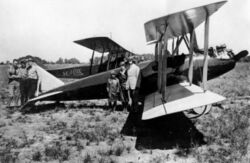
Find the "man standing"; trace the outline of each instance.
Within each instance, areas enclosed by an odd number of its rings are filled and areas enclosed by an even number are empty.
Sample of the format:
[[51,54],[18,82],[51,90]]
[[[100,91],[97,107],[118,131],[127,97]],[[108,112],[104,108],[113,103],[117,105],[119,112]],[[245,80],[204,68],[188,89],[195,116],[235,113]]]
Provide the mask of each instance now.
[[128,92],[126,87],[127,81],[127,71],[126,67],[125,62],[121,62],[120,65],[121,69],[118,74],[117,77],[119,80],[121,88],[121,93],[120,91],[121,97],[121,98],[123,109],[127,109],[128,105]]
[[21,66],[18,70],[18,75],[20,83],[20,87],[21,101],[21,105],[25,104],[28,100],[28,91],[29,87],[27,77],[28,77],[27,74],[26,62],[25,60],[21,60]]
[[118,78],[116,77],[116,73],[115,71],[111,71],[110,78],[108,80],[106,89],[107,89],[109,99],[108,97],[108,100],[109,106],[111,109],[111,111],[115,111],[117,106],[117,102],[119,97],[120,89],[120,84]]
[[31,59],[30,57],[27,62],[27,75],[28,79],[27,83],[29,88],[28,93],[28,99],[35,98],[33,97],[38,96],[39,90],[39,78],[40,78],[37,67],[33,61],[32,57]]
[[18,103],[20,92],[18,78],[18,73],[17,75],[18,67],[18,61],[15,59],[14,59],[12,64],[9,65],[8,74],[7,72],[9,81],[8,84],[9,82],[9,91],[10,97],[9,101],[7,105],[8,105],[9,108],[12,102],[13,101],[14,101],[14,105],[17,106],[18,106]]
[[138,95],[138,89],[140,86],[140,69],[135,63],[134,59],[131,56],[128,61],[129,63],[129,68],[127,72],[128,77],[127,82],[127,87],[129,94],[128,92],[129,98],[129,103],[132,107],[133,112],[134,111],[137,111]]

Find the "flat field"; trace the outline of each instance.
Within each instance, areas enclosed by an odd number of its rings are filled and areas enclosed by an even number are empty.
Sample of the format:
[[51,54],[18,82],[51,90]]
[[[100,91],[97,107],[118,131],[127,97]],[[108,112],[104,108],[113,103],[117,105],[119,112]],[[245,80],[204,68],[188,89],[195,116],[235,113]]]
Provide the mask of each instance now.
[[[226,96],[228,99],[220,103],[214,104],[210,113],[199,118],[190,120],[181,114],[161,118],[157,121],[146,122],[134,121],[136,115],[123,111],[110,112],[99,106],[105,105],[106,100],[69,102],[56,106],[47,106],[46,110],[25,114],[20,113],[17,108],[6,108],[5,101],[8,97],[8,94],[4,92],[6,87],[6,82],[2,77],[6,69],[0,66],[1,97],[0,106],[0,162],[76,162],[74,163],[82,162],[86,163],[91,162],[111,163],[112,162],[125,162],[146,163],[150,162],[154,163],[167,162],[183,162],[187,163],[212,162],[250,162],[250,123],[249,119],[250,115],[250,65],[247,63],[238,63],[235,69],[228,73],[216,79],[209,81],[210,90]],[[140,125],[135,126],[133,122]]]

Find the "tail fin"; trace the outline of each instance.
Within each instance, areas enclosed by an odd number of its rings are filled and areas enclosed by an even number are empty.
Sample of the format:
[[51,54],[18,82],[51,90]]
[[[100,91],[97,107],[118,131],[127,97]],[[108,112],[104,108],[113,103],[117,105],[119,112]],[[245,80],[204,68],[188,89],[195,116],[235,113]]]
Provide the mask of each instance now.
[[42,68],[40,66],[36,65],[38,69],[38,71],[40,78],[40,90],[41,92],[45,92],[47,91],[63,85],[64,85],[64,82],[54,76]]
[[240,59],[245,57],[249,54],[247,50],[244,50],[238,53],[238,54],[233,57],[233,58],[236,62],[240,60]]

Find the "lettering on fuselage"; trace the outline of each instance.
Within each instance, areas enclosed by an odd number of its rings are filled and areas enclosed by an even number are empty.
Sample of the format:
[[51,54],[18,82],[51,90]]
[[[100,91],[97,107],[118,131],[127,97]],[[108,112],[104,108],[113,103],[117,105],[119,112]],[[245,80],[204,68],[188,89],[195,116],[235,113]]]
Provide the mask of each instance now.
[[[90,75],[90,66],[81,66],[83,67],[78,67],[62,69],[53,70],[49,70],[50,73],[55,76],[59,78],[80,78],[85,77],[89,75]],[[99,72],[99,65],[94,65],[96,66],[92,66],[91,70],[91,74],[95,74]]]
[[83,74],[80,68],[74,68],[76,69],[65,70],[62,72],[62,76],[66,77],[75,76],[84,76],[84,72]]

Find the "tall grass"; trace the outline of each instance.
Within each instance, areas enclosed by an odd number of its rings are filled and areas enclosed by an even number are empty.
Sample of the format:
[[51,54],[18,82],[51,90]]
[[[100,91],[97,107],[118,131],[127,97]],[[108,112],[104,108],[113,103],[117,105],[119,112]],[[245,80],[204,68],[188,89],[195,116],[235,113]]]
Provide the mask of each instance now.
[[18,160],[18,156],[19,152],[15,152],[11,150],[14,149],[18,148],[18,142],[14,139],[1,139],[3,140],[0,144],[1,145],[0,148],[0,161],[1,163],[16,162]]
[[239,96],[250,96],[250,64],[246,63],[238,63],[235,68],[235,69],[211,81],[209,81],[209,89],[224,96],[228,98],[231,98]]
[[[200,120],[201,128],[202,131],[206,137],[208,145],[208,148],[204,150],[203,148],[196,148],[194,154],[197,159],[202,162],[239,162],[247,155],[250,137],[250,133],[249,129],[250,125],[249,121],[250,111],[250,106],[246,106],[241,108],[235,107],[228,110],[222,110],[220,117],[214,118],[211,116],[204,120]],[[200,158],[200,155],[205,156]]]
[[69,159],[70,153],[70,149],[68,147],[62,146],[63,145],[59,142],[56,142],[49,145],[47,145],[45,146],[45,150],[44,152],[46,157],[48,157],[45,159],[52,160],[59,160],[64,161]]
[[217,79],[213,80],[210,84],[210,89],[227,97],[228,99],[221,103],[221,107],[214,107],[212,112],[208,115],[198,119],[197,124],[198,127],[204,135],[208,144],[206,147],[195,147],[192,152],[193,156],[197,159],[197,162],[214,162],[219,163],[244,162],[248,153],[248,149],[250,146],[250,122],[249,118],[250,116],[250,106],[247,100],[243,98],[244,99],[240,101],[236,99],[240,96],[243,97],[250,96],[250,65],[245,63],[241,63],[237,65],[235,70]]

